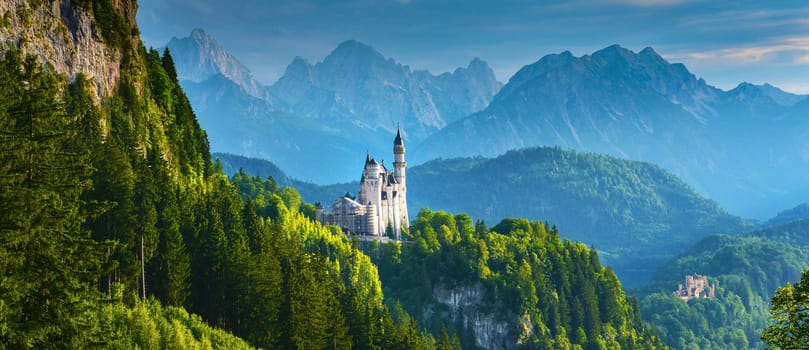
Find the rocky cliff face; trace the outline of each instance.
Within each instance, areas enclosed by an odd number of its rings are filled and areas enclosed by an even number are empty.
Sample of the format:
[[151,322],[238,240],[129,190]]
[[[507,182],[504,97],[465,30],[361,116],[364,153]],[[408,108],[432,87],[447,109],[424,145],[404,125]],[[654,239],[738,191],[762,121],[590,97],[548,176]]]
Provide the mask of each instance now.
[[[106,44],[93,16],[92,5],[80,5],[75,1],[68,0],[41,2],[21,0],[0,1],[0,45],[19,48],[25,52],[36,55],[42,61],[52,66],[55,71],[65,74],[71,81],[81,72],[93,80],[97,96],[110,95],[120,78],[124,49]],[[125,40],[132,42],[137,41],[135,18],[138,4],[133,0],[115,0],[105,2],[106,8],[112,10],[119,20],[125,21],[125,26],[132,29]]]
[[[471,330],[474,335],[476,346],[485,349],[497,349],[508,343],[506,348],[511,349],[519,342],[511,337],[509,323],[498,318],[491,310],[485,311],[480,308],[484,300],[484,289],[479,283],[471,286],[459,286],[448,289],[438,285],[433,292],[438,303],[449,308],[449,318],[455,323],[463,324],[465,328]],[[527,329],[533,328],[529,324]]]

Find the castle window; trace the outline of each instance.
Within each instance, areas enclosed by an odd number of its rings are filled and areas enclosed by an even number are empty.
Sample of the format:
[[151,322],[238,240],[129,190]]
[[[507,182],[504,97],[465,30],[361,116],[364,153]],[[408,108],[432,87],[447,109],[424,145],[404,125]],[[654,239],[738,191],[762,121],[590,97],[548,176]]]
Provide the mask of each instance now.
[[383,200],[387,200],[387,191],[382,191],[381,195],[381,199]]
[[397,197],[397,191],[393,191],[392,193],[392,197],[395,198]]

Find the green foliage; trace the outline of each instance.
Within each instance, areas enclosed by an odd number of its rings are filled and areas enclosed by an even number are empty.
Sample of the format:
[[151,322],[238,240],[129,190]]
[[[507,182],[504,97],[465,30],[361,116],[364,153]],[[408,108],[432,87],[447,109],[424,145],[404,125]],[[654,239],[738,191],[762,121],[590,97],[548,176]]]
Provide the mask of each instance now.
[[116,48],[122,48],[126,51],[131,48],[131,40],[133,33],[134,23],[130,23],[124,16],[116,11],[112,0],[78,0],[73,3],[84,9],[93,16],[95,26],[98,30],[100,35],[109,46]]
[[[636,315],[635,306],[626,298],[614,273],[599,264],[597,255],[583,245],[560,239],[555,227],[522,219],[506,219],[485,232],[485,224],[473,225],[472,219],[464,214],[453,216],[443,212],[433,212],[425,209],[420,212],[410,228],[407,244],[390,244],[368,247],[371,256],[376,257],[387,295],[401,301],[412,315],[425,315],[419,322],[432,326],[432,331],[439,335],[439,345],[446,346],[449,332],[459,335],[464,348],[489,347],[516,343],[525,348],[566,348],[578,345],[584,348],[605,348],[609,342],[611,348],[663,348],[662,343],[647,329]],[[487,334],[485,338],[496,343],[476,343],[474,323],[462,320],[487,319],[506,325],[506,334]],[[441,324],[453,327],[443,332],[439,330]]]
[[101,296],[93,289],[93,282],[98,278],[109,245],[92,240],[89,231],[81,226],[92,210],[80,197],[92,185],[88,180],[92,172],[80,132],[83,116],[67,112],[62,91],[65,80],[44,70],[33,56],[23,57],[18,51],[8,50],[0,61],[0,237],[0,348],[37,348],[52,344],[63,344],[67,347],[82,347],[93,340],[94,335],[86,326],[95,307],[94,301]]
[[[241,223],[245,229],[247,269],[231,268],[224,278],[242,281],[243,288],[228,288],[220,289],[229,296],[208,295],[200,300],[222,300],[223,309],[239,308],[234,302],[235,293],[243,293],[245,312],[238,317],[218,316],[221,311],[198,309],[206,319],[224,320],[224,325],[258,345],[270,348],[342,348],[351,347],[360,349],[397,348],[433,349],[436,344],[429,335],[423,333],[412,319],[402,311],[391,314],[383,303],[381,282],[369,257],[358,250],[339,229],[323,227],[306,216],[300,209],[306,208],[296,191],[289,187],[279,188],[273,180],[249,176],[240,171],[233,176],[232,185],[222,178],[219,189],[207,193],[215,198],[225,196],[232,205],[226,212],[238,213]],[[214,275],[198,279],[200,283],[197,288],[208,288],[218,283]],[[227,240],[239,239],[232,229],[225,229]],[[207,233],[202,230],[198,233],[200,242]],[[209,215],[210,210],[201,210],[199,215]],[[241,193],[242,198],[231,199]],[[232,326],[236,321],[242,326]],[[196,218],[200,223],[206,219]],[[211,270],[203,267],[202,272]],[[232,243],[222,244],[233,247]]]
[[[809,242],[805,239],[809,225],[803,220],[738,236],[718,235],[706,237],[680,256],[663,265],[652,282],[637,291],[642,296],[641,309],[645,319],[657,327],[664,342],[679,349],[687,349],[695,347],[702,349],[760,349],[766,345],[759,339],[768,321],[768,301],[773,292],[785,283],[798,279],[805,266],[809,265]],[[686,274],[695,272],[709,276],[711,282],[717,283],[716,299],[711,300],[693,300],[686,304],[671,295]]]
[[[432,338],[410,324],[394,321],[384,304],[376,268],[341,232],[313,222],[299,210],[312,211],[295,190],[252,178],[262,191],[245,195],[211,163],[205,136],[176,80],[170,57],[141,49],[123,73],[117,93],[96,104],[84,76],[68,87],[63,78],[44,71],[34,58],[23,59],[14,51],[6,52],[0,66],[0,137],[0,230],[0,348],[84,348],[96,346],[116,348],[241,348],[244,344],[225,334],[200,325],[202,320],[231,331],[257,345],[269,348],[342,348],[375,349],[400,347]],[[161,308],[157,302],[133,302],[142,292],[167,304],[185,307],[201,316],[189,316],[182,308]],[[118,301],[123,294],[130,303],[128,308]]]
[[794,286],[789,283],[778,289],[772,298],[772,304],[770,310],[770,323],[766,328],[761,336],[762,341],[766,342],[770,347],[784,349],[796,349],[805,347],[809,342],[809,268],[802,273],[802,277]]
[[[638,286],[652,277],[656,267],[708,234],[741,232],[752,225],[725,212],[715,202],[705,199],[678,178],[655,165],[594,154],[544,147],[509,152],[496,158],[461,158],[431,161],[408,169],[408,196],[411,213],[425,207],[440,208],[452,212],[466,212],[477,218],[490,221],[505,217],[546,218],[556,223],[570,239],[584,242],[598,249],[602,262],[613,267],[625,286]],[[224,154],[215,154],[230,175],[242,168],[251,174],[270,176],[280,185],[296,187],[306,201],[326,203],[358,188],[357,183],[317,186],[289,178],[273,164],[267,161]]]
[[173,307],[164,307],[154,299],[140,300],[130,306],[117,302],[104,305],[95,316],[95,327],[104,334],[104,338],[94,345],[100,348],[122,349],[254,349],[243,340],[221,330],[210,327],[199,316],[190,314],[181,308]]
[[655,165],[594,154],[543,147],[508,152],[496,158],[462,158],[432,161],[408,170],[408,195],[411,208],[433,207],[453,211],[464,211],[475,217],[487,220],[498,220],[504,217],[547,218],[556,223],[570,239],[584,242],[598,249],[604,262],[613,267],[625,285],[635,286],[651,278],[657,266],[709,233],[736,233],[750,226],[738,218],[727,214],[715,202],[705,199],[678,178]]

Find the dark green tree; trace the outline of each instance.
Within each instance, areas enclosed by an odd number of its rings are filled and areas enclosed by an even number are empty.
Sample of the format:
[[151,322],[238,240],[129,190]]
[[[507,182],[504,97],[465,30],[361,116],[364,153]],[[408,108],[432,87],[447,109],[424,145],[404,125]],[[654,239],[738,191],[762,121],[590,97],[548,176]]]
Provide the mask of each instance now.
[[23,57],[16,50],[7,50],[0,62],[0,180],[0,276],[0,348],[38,348],[51,347],[80,348],[96,339],[90,324],[95,301],[100,296],[95,287],[108,247],[91,239],[90,232],[83,227],[89,209],[81,199],[82,194],[91,186],[90,177],[92,173],[89,156],[80,141],[81,116],[66,114],[65,98],[61,94],[66,85],[61,77],[48,73],[33,56]]
[[154,262],[151,274],[152,278],[152,285],[151,292],[166,304],[174,306],[185,306],[190,293],[190,274],[191,270],[190,259],[185,242],[180,230],[180,215],[177,192],[168,190],[160,199],[157,227],[159,234],[159,240],[157,256]]

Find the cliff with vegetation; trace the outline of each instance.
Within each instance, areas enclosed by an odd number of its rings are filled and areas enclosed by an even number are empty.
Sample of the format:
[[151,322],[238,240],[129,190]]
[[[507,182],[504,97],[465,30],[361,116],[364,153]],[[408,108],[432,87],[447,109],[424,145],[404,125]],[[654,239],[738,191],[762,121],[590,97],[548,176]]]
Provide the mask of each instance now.
[[70,81],[75,80],[78,75],[82,74],[92,79],[94,94],[99,97],[110,95],[117,85],[121,77],[122,65],[129,62],[125,60],[139,44],[137,28],[135,21],[137,6],[134,0],[111,1],[113,0],[89,1],[85,0],[37,1],[12,0],[0,3],[0,45],[7,47],[15,47],[27,53],[35,55],[42,62],[52,67],[56,72],[65,74]]
[[366,250],[378,265],[386,295],[399,301],[409,313],[436,333],[442,327],[458,335],[463,348],[504,349],[653,349],[666,347],[641,320],[636,302],[625,295],[617,278],[611,269],[601,266],[596,252],[581,244],[561,239],[555,227],[522,219],[505,219],[489,229],[481,220],[474,223],[468,215],[422,210],[414,221],[405,244],[367,245]]

